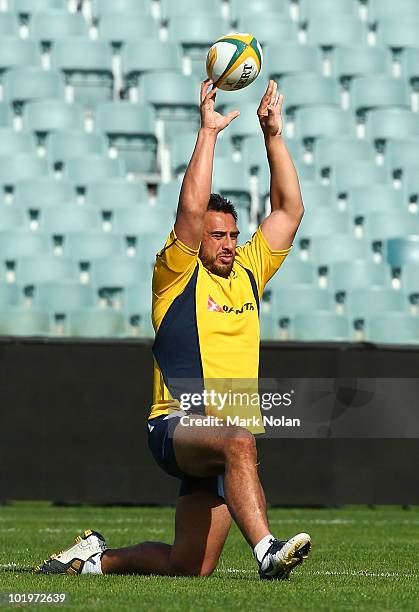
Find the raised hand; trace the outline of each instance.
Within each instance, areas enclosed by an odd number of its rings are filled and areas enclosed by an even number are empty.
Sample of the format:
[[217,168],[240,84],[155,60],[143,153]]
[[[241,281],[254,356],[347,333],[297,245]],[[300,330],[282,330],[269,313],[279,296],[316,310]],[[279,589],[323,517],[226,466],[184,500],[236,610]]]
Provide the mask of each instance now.
[[272,80],[270,80],[266,91],[261,101],[257,112],[260,124],[265,136],[274,136],[282,134],[283,125],[281,113],[283,100],[283,95],[277,95],[277,83]]
[[208,93],[209,86],[214,82],[208,78],[207,80],[203,81],[201,85],[200,109],[201,117],[201,127],[211,129],[218,133],[228,126],[234,119],[240,115],[239,110],[229,112],[225,116],[215,111],[215,100],[217,89],[217,87],[213,87]]

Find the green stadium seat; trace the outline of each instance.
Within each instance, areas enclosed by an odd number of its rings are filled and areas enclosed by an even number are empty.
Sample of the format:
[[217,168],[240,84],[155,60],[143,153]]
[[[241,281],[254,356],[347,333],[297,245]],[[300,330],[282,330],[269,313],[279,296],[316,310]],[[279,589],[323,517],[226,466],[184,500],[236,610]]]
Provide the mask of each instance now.
[[16,182],[14,196],[14,205],[24,208],[31,208],[37,210],[52,206],[58,206],[66,203],[75,202],[76,198],[76,194],[72,184],[68,181],[64,180],[57,180],[50,176],[42,176]]
[[61,281],[36,283],[34,290],[34,296],[33,303],[34,307],[46,311],[53,313],[54,315],[67,313],[93,307],[97,305],[98,299],[95,290],[90,286],[81,284],[77,282],[63,280]]
[[12,69],[6,73],[3,80],[4,96],[5,101],[12,102],[18,105],[32,100],[52,98],[64,99],[64,91],[65,87],[62,75],[59,72],[42,70],[41,68],[31,67],[20,67]]
[[49,334],[50,328],[50,323],[48,314],[44,312],[23,308],[17,309],[4,309],[0,311],[0,335],[7,336],[40,336]]
[[118,155],[124,162],[128,172],[139,173],[157,172],[157,141],[154,131],[154,112],[151,106],[132,104],[125,102],[105,102],[98,105],[95,110],[95,130],[106,133],[110,140],[110,144],[118,150]]
[[16,263],[16,279],[18,284],[23,287],[32,286],[41,282],[47,282],[67,280],[72,280],[76,281],[78,278],[78,267],[75,261],[62,257],[55,256],[51,254],[39,255],[35,255],[19,258]]
[[88,25],[81,13],[71,13],[60,10],[50,11],[34,13],[31,18],[29,25],[29,35],[31,39],[39,41],[45,45],[49,45],[53,42],[63,39],[74,37],[88,37],[89,34]]
[[272,79],[277,80],[282,78],[283,76],[298,73],[316,72],[321,70],[321,54],[318,48],[314,46],[285,43],[271,43],[267,46],[266,59],[264,70]]
[[316,142],[314,156],[314,160],[317,170],[322,174],[329,171],[333,164],[350,162],[353,160],[359,160],[374,161],[375,157],[375,150],[370,141],[358,139],[350,136],[331,137],[321,138]]
[[387,264],[382,262],[378,263],[362,260],[351,260],[353,261],[336,262],[330,265],[328,277],[330,287],[339,294],[340,293],[344,294],[350,290],[359,289],[369,290],[373,286],[391,287],[391,273],[390,268]]
[[138,85],[138,80],[144,73],[151,72],[165,72],[170,71],[182,73],[182,54],[180,45],[173,42],[163,42],[158,39],[152,38],[146,38],[138,41],[130,40],[123,47],[121,55],[122,68],[127,87]]
[[19,14],[22,17],[26,18],[34,13],[44,12],[53,10],[67,12],[68,0],[8,0],[8,4],[9,10]]
[[[106,258],[98,259],[92,262],[91,271],[91,283],[100,290],[112,292],[120,292],[126,287],[135,285],[141,281],[149,280],[149,275],[146,275],[146,269],[141,261],[137,258],[119,257],[114,257],[110,259]],[[151,295],[151,285],[149,285],[149,292]]]
[[124,310],[130,317],[135,316],[150,316],[152,296],[151,285],[148,281],[138,282],[125,288],[123,298],[123,304]]
[[417,305],[419,301],[419,260],[416,261],[412,261],[405,264],[402,269],[401,279],[403,291],[408,295],[412,303]]
[[357,238],[351,234],[337,234],[333,236],[325,236],[315,237],[310,240],[310,260],[317,265],[322,266],[330,266],[333,262],[344,261],[351,261],[357,259],[371,259],[372,252],[367,241]]
[[408,308],[408,302],[404,292],[381,286],[371,286],[366,292],[365,288],[354,289],[348,290],[345,300],[345,310],[352,319],[359,320],[364,320],[382,313],[389,312],[406,312]]
[[93,259],[104,257],[112,257],[124,254],[125,250],[124,241],[121,236],[92,230],[93,231],[71,232],[66,235],[64,243],[64,250],[65,256],[72,258],[80,262],[89,262]]
[[66,204],[48,208],[41,213],[40,225],[43,232],[57,236],[63,236],[72,231],[97,230],[101,229],[101,219],[99,211],[85,206],[79,206],[72,204]]
[[410,104],[410,97],[405,83],[399,79],[381,75],[360,76],[353,80],[350,93],[351,99],[351,106],[359,115],[371,110],[384,107],[402,107],[409,108]]
[[[175,175],[184,172],[191,158],[197,139],[197,133],[195,131],[178,134],[174,137],[171,146],[171,166]],[[224,158],[232,158],[233,150],[230,139],[226,137],[219,137],[217,141],[216,152],[217,157]]]
[[[288,0],[230,0],[230,12],[232,20],[235,21],[239,19],[243,14],[250,15],[261,15],[278,13],[289,17],[289,7]],[[166,2],[170,2],[170,0],[166,0]]]
[[17,208],[12,206],[0,206],[0,231],[5,230],[22,227],[26,224],[27,219],[25,214],[23,210]]
[[81,130],[62,130],[51,133],[47,138],[46,145],[48,161],[56,166],[62,166],[69,159],[86,155],[95,154],[105,154],[108,149],[106,138],[102,134],[88,133]]
[[415,266],[419,266],[419,236],[410,236],[406,236],[397,238],[391,238],[386,241],[385,256],[387,263],[394,269],[399,269],[409,264]]
[[84,126],[84,115],[82,107],[77,104],[73,104],[67,103],[62,100],[52,99],[47,99],[27,103],[24,108],[23,117],[24,126],[28,129],[36,132],[38,136],[44,136],[48,133],[55,130],[64,130],[77,129],[81,130]]
[[347,209],[354,218],[362,219],[371,212],[402,211],[403,205],[403,199],[401,191],[394,189],[392,185],[382,184],[372,184],[370,185],[359,186],[350,188],[347,193]]
[[21,66],[32,66],[41,67],[41,54],[38,45],[33,41],[23,40],[15,36],[2,36],[2,43],[0,46],[0,74],[6,70]]
[[279,279],[278,283],[272,287],[271,304],[270,312],[277,320],[290,319],[301,313],[309,313],[318,310],[330,310],[333,306],[333,297],[330,292],[313,285],[293,285],[287,286],[285,291],[281,286]]
[[174,219],[167,215],[166,209],[159,206],[151,206],[147,204],[136,204],[136,205],[117,208],[114,213],[113,222],[113,228],[120,234],[126,236],[131,236],[145,234],[156,234],[160,232],[168,234],[172,228]]
[[248,178],[242,164],[234,161],[216,157],[214,161],[213,172],[213,181],[216,186],[218,191],[225,197],[233,201],[234,204],[240,208],[249,208],[251,200]]
[[145,184],[138,182],[134,182],[121,178],[111,178],[93,182],[87,184],[86,200],[88,205],[96,206],[99,209],[112,211],[116,208],[134,205],[144,204],[148,203],[148,193]]
[[112,53],[109,45],[102,41],[82,39],[80,37],[56,41],[51,52],[51,67],[61,71],[65,74],[66,82],[73,87],[75,101],[87,106],[93,106],[99,102],[112,99],[113,93]]
[[117,337],[128,335],[123,315],[118,312],[110,310],[92,309],[86,309],[79,312],[73,312],[69,314],[69,332],[72,337]]
[[415,215],[411,213],[403,211],[387,211],[383,212],[372,212],[365,216],[365,227],[366,235],[371,241],[380,242],[397,237],[405,237],[411,234],[415,234],[419,235],[419,215]]
[[284,95],[284,105],[287,112],[290,112],[305,106],[330,105],[340,106],[340,91],[337,83],[334,79],[310,73],[301,74],[284,77],[282,81],[281,88]]
[[[248,173],[254,173],[262,166],[267,166],[267,157],[266,148],[262,134],[259,126],[259,133],[246,137],[242,143],[242,162]],[[285,143],[290,154],[294,162],[303,162],[304,148],[298,140],[294,139],[285,139]],[[217,156],[224,157],[220,153],[219,148],[219,141],[217,144]]]
[[405,78],[409,79],[412,85],[416,86],[419,79],[419,48],[405,48],[401,58],[401,69],[402,73]]
[[[152,276],[153,268],[156,259],[156,255],[163,247],[169,235],[169,232],[165,233],[160,232],[156,234],[140,234],[135,241],[136,249],[136,253],[135,257],[148,265],[149,275]],[[147,267],[144,271],[147,277]]]
[[36,140],[34,136],[31,132],[23,131],[16,131],[11,128],[0,128],[0,155],[13,155],[21,153],[31,153],[36,154]]
[[296,161],[295,166],[300,181],[314,181],[316,178],[315,165]]
[[351,233],[351,220],[348,214],[344,211],[336,210],[325,207],[310,210],[306,209],[304,216],[298,230],[298,237],[300,240],[309,239],[313,237],[321,236],[338,233]]
[[329,14],[311,18],[308,24],[307,31],[307,43],[311,45],[317,45],[323,48],[331,48],[340,45],[354,45],[367,43],[367,30],[365,26],[359,19],[360,18]]
[[385,45],[396,50],[417,46],[419,35],[419,14],[414,17],[401,17],[385,19],[381,19],[378,26],[377,35],[377,44]]
[[279,328],[277,321],[270,313],[266,313],[262,311],[259,316],[260,340],[264,341],[267,340],[278,340]]
[[404,16],[408,17],[419,16],[419,6],[416,0],[397,0],[397,2],[382,0],[369,0],[368,5],[368,20],[370,23],[374,23],[384,18],[396,19]]
[[377,183],[384,183],[388,182],[388,172],[384,167],[375,165],[376,164],[365,160],[353,160],[349,162],[333,164],[331,171],[332,183],[338,195],[345,195],[351,187],[362,186]]
[[138,13],[116,12],[111,13],[105,13],[101,18],[99,22],[98,31],[100,40],[111,42],[114,46],[118,46],[131,40],[139,41],[145,38],[159,38],[159,29],[157,21],[153,17],[146,15],[142,15],[139,19]]
[[223,108],[223,113],[227,113],[234,110],[240,110],[240,116],[233,121],[229,127],[229,135],[234,143],[239,143],[243,140],[251,136],[257,136],[261,137],[262,133],[257,113],[257,104],[248,102],[236,106],[234,105],[229,105]]
[[323,137],[351,136],[355,139],[356,131],[356,123],[353,114],[349,112],[336,107],[319,105],[319,106],[300,108],[295,112],[295,138],[305,142],[307,146],[311,148],[313,140]]
[[173,136],[183,131],[190,131],[197,128],[199,124],[199,93],[200,89],[199,82],[193,77],[173,72],[147,73],[142,78],[139,93],[139,102],[153,105],[156,111],[156,117],[164,121],[164,137],[167,142],[171,141]]
[[332,74],[340,79],[343,84],[347,84],[353,77],[365,75],[384,74],[390,75],[391,63],[391,57],[389,51],[384,47],[372,47],[364,45],[344,45],[335,47],[332,60]]
[[385,109],[375,110],[368,113],[366,120],[366,137],[375,142],[378,146],[389,139],[393,139],[407,138],[414,136],[419,137],[419,119],[418,114],[407,109],[397,108],[389,108]]
[[405,313],[393,312],[386,313],[378,313],[373,317],[367,321],[366,330],[366,339],[370,342],[381,344],[408,344],[419,345],[419,317],[410,315]]
[[290,339],[302,341],[325,342],[346,342],[352,340],[353,333],[351,327],[350,321],[347,317],[327,311],[318,311],[310,313],[297,315],[293,321],[291,329],[292,331]]
[[[176,16],[182,15],[185,16],[194,13],[198,14],[204,22],[207,17],[216,16],[221,14],[221,0],[178,0],[174,3],[173,0],[160,0],[160,6],[161,16],[164,21],[166,21]],[[222,34],[223,30],[217,36],[218,39]],[[205,15],[205,19],[202,19],[202,15]]]
[[359,16],[359,6],[357,0],[299,0],[299,18],[300,22],[305,23],[313,18],[319,17],[326,18],[330,16],[355,17]]
[[237,27],[237,31],[242,32],[251,32],[257,39],[263,48],[264,44],[275,43],[279,41],[284,42],[294,41],[296,44],[298,41],[298,30],[296,24],[287,16],[281,15],[277,13],[263,13],[259,14],[251,14],[241,15],[238,21]]
[[5,127],[11,127],[13,124],[13,112],[11,107],[8,103],[2,102],[0,102],[0,126]]
[[4,230],[0,232],[0,256],[3,261],[15,261],[21,257],[32,256],[51,251],[51,240],[45,235],[25,229],[18,228],[16,229]]
[[311,285],[315,286],[317,283],[317,275],[315,267],[311,262],[303,261],[296,259],[290,259],[287,257],[277,274],[272,277],[267,286],[267,290],[273,292],[277,290],[280,292],[286,288],[293,288],[299,285]]
[[92,15],[96,20],[106,14],[123,13],[129,13],[135,15],[138,20],[139,15],[151,15],[151,4],[150,0],[92,0]]
[[178,203],[181,187],[181,182],[176,180],[166,183],[161,183],[158,187],[156,202],[156,206],[157,205],[161,207],[168,211],[172,211],[174,215],[177,209]]
[[36,177],[47,174],[48,168],[45,159],[38,158],[35,154],[25,153],[19,153],[21,154],[7,155],[0,155],[0,184],[7,185],[14,185],[17,181]]
[[5,13],[7,12],[0,12],[0,35],[2,36],[19,35],[19,24],[17,18],[16,20],[16,15],[11,12]]
[[330,185],[325,185],[319,182],[309,181],[300,181],[300,187],[303,199],[304,205],[306,209],[315,211],[316,209],[321,208],[329,209],[333,207],[335,202],[332,189]]
[[20,290],[15,283],[7,283],[0,281],[0,308],[3,309],[13,306],[18,306],[22,305],[22,295]]
[[117,158],[113,159],[105,156],[92,154],[87,156],[72,158],[66,161],[65,172],[67,178],[72,181],[78,186],[83,186],[90,182],[110,178],[125,176],[126,172],[125,165],[122,160]]
[[414,165],[405,165],[403,169],[403,185],[405,194],[409,201],[419,202],[419,181],[418,164]]

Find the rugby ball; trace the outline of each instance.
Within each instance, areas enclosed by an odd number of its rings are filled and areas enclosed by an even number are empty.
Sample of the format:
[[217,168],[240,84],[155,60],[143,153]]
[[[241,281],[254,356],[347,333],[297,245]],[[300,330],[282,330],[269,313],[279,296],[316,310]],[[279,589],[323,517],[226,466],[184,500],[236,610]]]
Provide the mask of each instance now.
[[263,55],[261,46],[257,40],[253,35],[246,33],[230,33],[217,40],[211,47],[208,52],[206,63],[208,77],[213,80],[215,86],[222,90],[229,91],[236,91],[248,86],[256,79],[262,69]]

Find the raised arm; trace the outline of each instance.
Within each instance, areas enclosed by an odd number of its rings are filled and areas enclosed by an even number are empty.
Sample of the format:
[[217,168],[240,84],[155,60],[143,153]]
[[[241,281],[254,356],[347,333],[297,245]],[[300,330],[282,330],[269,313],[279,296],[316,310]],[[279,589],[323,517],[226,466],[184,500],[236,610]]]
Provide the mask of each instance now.
[[283,250],[291,246],[293,240],[304,213],[304,209],[297,174],[293,163],[282,137],[282,121],[281,114],[283,95],[277,96],[277,85],[274,81],[270,80],[268,87],[262,99],[257,112],[264,136],[271,177],[270,188],[271,213],[265,218],[261,225],[262,231],[270,247],[274,250]]
[[201,101],[200,105],[201,125],[193,154],[184,177],[180,194],[175,227],[175,233],[182,242],[193,249],[198,249],[202,238],[204,219],[211,191],[213,163],[216,140],[219,133],[226,127],[239,115],[239,111],[233,111],[224,116],[215,111],[215,100],[217,87],[208,92],[212,81],[208,79],[201,84]]

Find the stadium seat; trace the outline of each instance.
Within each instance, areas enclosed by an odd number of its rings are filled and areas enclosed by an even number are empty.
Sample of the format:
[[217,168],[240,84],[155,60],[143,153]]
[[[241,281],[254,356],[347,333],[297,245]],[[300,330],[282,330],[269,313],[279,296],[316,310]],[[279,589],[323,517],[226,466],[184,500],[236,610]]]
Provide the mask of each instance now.
[[310,260],[315,264],[319,266],[330,266],[333,262],[344,261],[351,261],[357,259],[372,259],[372,252],[367,241],[357,238],[350,234],[337,234],[333,236],[321,236],[310,239]]
[[0,230],[4,230],[22,227],[26,224],[27,219],[23,210],[17,208],[13,206],[0,206]]
[[275,43],[279,41],[284,42],[294,41],[296,44],[298,41],[298,29],[294,22],[287,16],[280,15],[276,13],[264,13],[260,14],[251,14],[241,15],[238,21],[237,27],[237,31],[242,32],[251,32],[257,39],[263,47],[264,44]]
[[324,173],[325,171],[329,171],[333,164],[351,162],[351,160],[365,160],[374,161],[375,151],[370,141],[358,139],[354,137],[337,136],[335,137],[320,138],[316,143],[314,155],[314,160],[316,167],[320,173]]
[[348,189],[347,196],[347,209],[354,218],[363,218],[371,212],[376,211],[402,211],[403,207],[403,200],[402,193],[398,190],[394,189],[392,185],[382,184],[372,184],[370,185],[359,186]]
[[353,333],[352,332],[350,322],[348,318],[328,311],[318,311],[310,313],[297,315],[294,320],[291,328],[292,332],[291,339],[303,341],[311,341],[322,342],[337,341],[344,342],[352,340]]
[[378,313],[367,322],[366,329],[366,339],[371,342],[379,344],[419,344],[419,317],[410,315],[405,313],[392,312],[386,313]]
[[112,159],[108,157],[99,155],[88,155],[90,156],[77,157],[69,159],[66,164],[65,169],[66,177],[72,181],[78,186],[86,185],[87,183],[112,177],[123,177],[126,173],[125,165],[121,159]]
[[[397,139],[413,137],[419,137],[419,121],[418,114],[406,109],[398,108],[390,108],[377,110],[369,112],[366,119],[366,137],[375,142],[377,146],[389,139]],[[418,161],[418,155],[415,160]]]
[[128,172],[139,173],[156,172],[157,166],[157,141],[154,131],[154,112],[151,106],[132,104],[125,102],[105,102],[97,105],[94,116],[96,131],[107,133],[111,145],[118,150],[119,158],[123,160]]
[[419,6],[416,0],[399,0],[395,2],[383,0],[369,0],[368,5],[368,20],[370,23],[374,23],[384,18],[396,19],[404,16],[408,17],[419,16]]
[[135,18],[139,19],[139,15],[151,15],[151,4],[150,0],[92,0],[92,15],[94,19],[100,18],[100,17],[109,13],[113,14],[116,13],[124,13],[137,14]]
[[63,280],[54,282],[40,282],[35,285],[34,292],[33,307],[56,314],[68,313],[75,311],[96,306],[98,302],[98,298],[93,287],[70,281]]
[[313,46],[285,43],[270,43],[267,48],[265,65],[264,69],[271,79],[277,80],[282,78],[283,76],[297,73],[314,72],[321,71],[321,54],[317,47]]
[[350,136],[355,137],[356,133],[356,123],[352,113],[333,106],[328,106],[321,105],[317,106],[300,108],[295,112],[295,124],[294,129],[296,138],[306,143],[309,147],[312,141],[321,137]]
[[[331,16],[352,17],[359,17],[359,7],[357,1],[351,0],[313,0],[299,0],[299,18],[300,22],[305,23],[313,18],[320,17],[326,19]],[[326,23],[324,27],[328,27]]]
[[9,104],[4,102],[0,102],[0,126],[5,127],[11,127],[13,124],[13,113],[12,109]]
[[19,35],[19,24],[17,19],[15,15],[11,12],[5,13],[7,12],[0,12],[0,34],[3,38],[3,36]]
[[419,301],[419,260],[415,261],[412,261],[405,264],[402,269],[401,280],[403,290],[413,303],[417,305]]
[[415,86],[419,78],[419,48],[406,48],[403,53],[401,59],[401,69],[402,75],[406,78],[410,80],[411,84]]
[[88,38],[89,31],[88,26],[81,13],[71,13],[61,10],[53,11],[34,13],[31,18],[29,25],[29,35],[31,39],[39,41],[48,48],[52,42],[71,37],[83,37]]
[[124,310],[129,316],[142,315],[150,316],[151,310],[152,295],[151,286],[148,281],[138,282],[125,288],[123,298],[124,302],[123,304]]
[[69,332],[71,336],[78,337],[115,337],[128,335],[126,328],[124,317],[121,313],[112,310],[90,309],[86,309],[79,312],[71,312],[69,315]]
[[298,239],[302,240],[325,235],[339,233],[351,233],[351,221],[349,215],[343,211],[331,209],[326,207],[312,209],[306,209],[304,216],[298,230]]
[[0,127],[0,155],[13,155],[21,153],[31,153],[36,154],[36,140],[33,134],[28,131],[20,131],[18,132],[10,128],[4,127],[5,128]]
[[[255,134],[244,139],[241,146],[242,154],[242,162],[248,172],[253,173],[262,166],[266,167],[267,161],[267,157],[266,148],[262,134],[259,126],[259,133]],[[292,158],[295,162],[303,162],[304,148],[298,140],[294,139],[285,139],[285,143]],[[224,157],[220,152],[219,147],[220,141],[217,144],[217,156]]]
[[42,209],[51,206],[58,206],[66,203],[75,202],[76,196],[73,186],[69,181],[63,180],[57,180],[49,176],[42,176],[16,182],[14,197],[14,205],[24,208]]
[[408,308],[408,302],[405,294],[401,291],[395,290],[391,288],[380,286],[371,286],[366,292],[364,288],[348,290],[345,300],[345,310],[352,319],[362,319],[364,320],[382,313],[389,312],[406,312]]
[[340,105],[340,92],[337,82],[333,79],[310,73],[287,76],[282,81],[282,90],[284,94],[284,103],[286,112],[290,112],[304,106],[327,105]]
[[143,183],[128,181],[122,178],[112,178],[98,181],[88,182],[87,187],[86,200],[88,204],[96,207],[99,209],[112,211],[115,208],[148,203],[148,195],[146,187]]
[[310,181],[314,181],[316,178],[315,165],[297,161],[294,163],[299,179],[299,180]]
[[[140,103],[152,104],[156,110],[156,116],[164,122],[164,136],[167,143],[175,134],[196,129],[199,124],[199,82],[193,77],[173,72],[146,73],[141,80],[139,95]],[[161,87],[163,82],[165,86]]]
[[81,232],[71,232],[65,237],[64,248],[64,252],[66,256],[74,259],[80,262],[89,262],[93,259],[104,257],[111,257],[124,254],[125,250],[124,241],[121,236],[113,235],[99,231],[85,231]]
[[419,236],[410,236],[406,236],[397,238],[389,238],[386,243],[385,255],[387,263],[394,269],[399,269],[409,264],[413,264],[415,267],[419,265]]
[[350,93],[351,99],[351,106],[358,114],[362,114],[370,110],[383,107],[402,107],[409,108],[410,104],[409,94],[405,83],[399,79],[380,75],[372,75],[358,77],[353,80]]
[[6,230],[0,232],[0,256],[3,261],[15,261],[21,257],[32,256],[42,253],[52,252],[51,248],[52,244],[48,236],[25,229],[18,228]]
[[338,195],[345,195],[351,187],[360,186],[376,183],[383,183],[388,182],[388,173],[384,167],[375,165],[374,163],[364,160],[353,160],[349,162],[333,164],[331,168],[332,183]]
[[78,266],[74,260],[56,256],[49,254],[41,255],[40,254],[19,258],[16,263],[16,278],[17,284],[23,287],[32,286],[41,282],[47,282],[69,280],[77,281],[78,277]]
[[138,85],[138,80],[144,73],[151,72],[165,72],[169,71],[178,72],[182,72],[182,57],[181,48],[179,44],[172,42],[163,42],[157,39],[150,38],[146,38],[138,41],[129,41],[125,44],[121,54],[122,68],[127,87]]
[[86,155],[95,154],[105,154],[108,150],[106,138],[101,134],[90,133],[80,130],[61,130],[52,133],[47,137],[46,146],[48,161],[57,166],[62,166],[69,159]]
[[[146,234],[142,233],[135,241],[136,249],[135,257],[139,259],[140,261],[148,264],[148,270],[151,279],[154,264],[156,260],[156,254],[164,247],[165,243],[169,236],[169,232],[165,233],[159,233],[157,234]],[[145,274],[147,277],[147,268],[145,268]]]
[[[136,258],[120,257],[114,257],[110,259],[106,258],[98,259],[92,262],[91,271],[91,283],[99,289],[114,291],[121,291],[126,287],[135,285],[141,281],[150,280],[146,274],[146,269],[140,260]],[[149,285],[149,293],[151,293],[151,285]]]
[[105,13],[101,18],[99,22],[98,31],[100,40],[111,42],[114,46],[118,46],[130,40],[140,40],[153,37],[159,39],[159,29],[157,21],[153,17],[146,15],[141,15],[141,20],[138,16],[138,13],[116,12],[112,13]]
[[50,326],[49,316],[44,312],[36,311],[32,309],[20,308],[22,309],[2,309],[0,312],[0,335],[19,336],[39,336],[49,334]]
[[0,184],[7,185],[14,185],[17,181],[36,177],[47,174],[48,168],[45,159],[38,158],[35,154],[25,153],[19,153],[21,154],[9,155],[0,155]]
[[372,212],[365,216],[365,226],[366,234],[371,241],[383,241],[395,237],[404,237],[410,234],[415,234],[419,235],[419,215],[415,215],[408,212],[398,211],[387,211],[383,212]]
[[43,12],[53,10],[60,10],[66,12],[67,10],[68,0],[8,0],[8,4],[9,10],[19,14],[22,17],[26,18],[34,13]]
[[[273,14],[278,13],[288,17],[289,13],[289,6],[287,0],[230,0],[230,15],[233,22],[239,19],[241,15],[245,14],[248,15]],[[170,2],[170,0],[166,0],[166,2]]]
[[16,36],[2,36],[2,43],[0,46],[0,73],[11,68],[22,66],[32,66],[41,67],[41,54],[37,45],[34,41],[24,40],[21,39]]
[[[220,15],[221,11],[221,0],[178,0],[174,2],[171,0],[160,0],[161,16],[165,21],[175,16],[183,15],[184,16],[194,13],[198,14],[204,22],[207,17]],[[202,15],[206,15],[204,19],[202,19]],[[220,32],[217,38],[221,36]]]
[[305,208],[310,211],[313,210],[313,212],[319,208],[323,208],[330,209],[334,203],[334,197],[332,189],[329,185],[324,185],[319,182],[301,181],[300,186],[301,191]]
[[40,227],[46,233],[56,236],[61,236],[65,235],[69,232],[97,229],[101,229],[101,218],[98,210],[90,208],[86,206],[80,206],[73,204],[67,204],[48,208],[41,213]]
[[[197,134],[194,130],[193,132],[180,133],[174,137],[171,146],[171,166],[175,175],[184,172],[191,158],[197,139]],[[228,158],[232,159],[233,150],[230,139],[225,137],[217,138],[216,153],[217,157],[224,158]]]
[[129,236],[144,234],[154,234],[161,233],[168,234],[173,224],[165,209],[160,206],[151,206],[147,204],[137,204],[135,205],[116,208],[113,219],[113,227],[115,231],[122,235]]
[[317,275],[315,267],[311,262],[303,261],[296,259],[290,259],[287,257],[281,267],[279,272],[272,277],[267,285],[267,289],[274,292],[276,289],[280,292],[286,288],[291,288],[292,289],[297,285],[317,285]]
[[249,208],[251,199],[248,182],[248,178],[241,163],[216,157],[214,161],[213,176],[213,180],[219,192],[225,197],[232,200],[234,204],[241,208]]
[[9,307],[22,305],[22,295],[20,290],[15,283],[6,283],[0,280],[0,309],[4,309]]
[[35,132],[39,135],[44,136],[49,132],[56,130],[64,130],[77,129],[81,130],[84,126],[84,118],[83,109],[77,104],[70,104],[61,100],[51,99],[46,100],[41,100],[33,102],[28,102],[25,106],[23,116],[23,121],[26,128]]
[[383,47],[372,47],[364,45],[344,45],[336,47],[333,54],[332,63],[332,74],[340,79],[342,83],[346,84],[354,77],[363,75],[390,74],[391,62],[391,57],[389,51]]
[[378,263],[362,260],[354,260],[350,261],[336,262],[330,265],[328,277],[329,285],[333,290],[339,293],[343,293],[355,289],[361,289],[368,290],[374,286],[384,286],[391,287],[391,273],[390,268],[387,264],[382,262]]
[[367,30],[365,26],[359,19],[360,18],[329,14],[311,18],[308,24],[307,31],[307,43],[311,45],[317,45],[323,48],[331,48],[340,45],[349,45],[366,44],[367,40]]
[[257,106],[253,103],[248,102],[238,105],[230,105],[223,107],[223,113],[227,113],[234,110],[240,110],[240,116],[233,121],[229,127],[229,135],[232,139],[233,143],[240,143],[242,140],[251,136],[257,136],[260,138],[262,134],[257,112]]
[[6,73],[3,80],[4,96],[4,100],[20,105],[25,102],[40,99],[53,98],[64,99],[64,83],[62,75],[58,72],[54,71],[47,71],[34,67],[20,67],[12,69]]
[[[271,304],[270,313],[277,319],[291,319],[298,314],[314,312],[317,310],[327,310],[333,308],[333,297],[330,292],[313,285],[300,285],[288,286],[283,291],[279,278],[277,283],[272,286]],[[280,276],[280,271],[277,276]]]
[[112,99],[113,89],[112,56],[111,48],[106,42],[94,40],[74,38],[57,41],[54,45],[51,52],[51,65],[54,69],[62,71],[65,75],[67,83],[73,87],[75,101],[87,106],[92,106],[99,102]]
[[[178,204],[179,197],[181,188],[181,181],[175,180],[168,183],[161,183],[158,187],[156,202],[157,205],[162,207],[168,211],[172,211],[174,215],[175,214]],[[213,188],[214,191],[214,185]]]
[[279,332],[279,326],[276,318],[272,316],[272,314],[261,311],[259,318],[260,340],[264,341],[268,340],[277,340]]
[[419,34],[419,14],[414,17],[401,17],[386,19],[381,19],[378,25],[377,36],[377,44],[385,45],[395,50],[418,46],[417,45]]
[[404,192],[407,197],[409,201],[419,202],[419,181],[418,164],[414,165],[405,165],[403,169],[403,182]]

